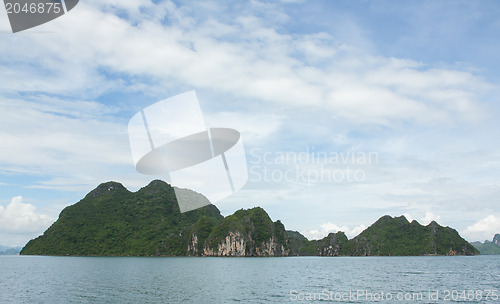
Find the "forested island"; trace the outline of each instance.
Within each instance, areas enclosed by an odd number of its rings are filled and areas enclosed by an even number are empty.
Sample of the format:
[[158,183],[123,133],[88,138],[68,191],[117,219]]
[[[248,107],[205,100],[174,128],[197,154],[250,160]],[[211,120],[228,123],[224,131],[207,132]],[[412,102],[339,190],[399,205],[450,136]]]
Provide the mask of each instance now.
[[[272,221],[264,209],[259,207],[238,210],[234,214],[224,217],[214,205],[209,205],[202,208],[184,213],[180,212],[173,187],[163,181],[155,180],[145,187],[136,192],[130,192],[122,184],[115,182],[103,183],[86,195],[81,201],[64,209],[57,220],[40,236],[28,242],[22,250],[20,255],[119,256],[320,256],[405,256],[436,255],[476,255],[480,252],[460,236],[457,231],[449,227],[443,227],[434,221],[425,227],[416,221],[409,222],[404,216],[397,217],[384,216],[351,240],[342,232],[332,233],[320,240],[309,240],[297,231],[287,231],[281,221]],[[201,194],[188,190],[184,191],[194,199],[205,199]]]
[[476,242],[470,243],[479,250],[481,254],[486,255],[500,255],[500,234],[495,234],[492,240],[492,241],[486,240],[482,243],[480,242]]

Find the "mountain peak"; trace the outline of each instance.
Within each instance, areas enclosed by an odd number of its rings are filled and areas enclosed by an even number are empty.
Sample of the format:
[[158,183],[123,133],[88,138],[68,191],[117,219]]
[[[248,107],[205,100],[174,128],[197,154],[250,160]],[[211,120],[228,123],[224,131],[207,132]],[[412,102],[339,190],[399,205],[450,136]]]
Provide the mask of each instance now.
[[393,220],[393,217],[389,215],[385,215],[381,217],[375,222],[375,224],[380,223],[391,221]]
[[497,244],[495,245],[500,245],[500,234],[495,234],[494,238],[493,239],[493,243]]
[[93,190],[87,194],[86,198],[93,198],[108,193],[112,193],[120,190],[124,190],[128,192],[128,190],[120,183],[112,181],[102,183],[99,185]]
[[433,220],[434,221],[432,221],[426,226],[431,227],[441,227],[437,222]]
[[157,179],[152,181],[146,186],[146,188],[163,187],[170,186],[167,182],[160,180]]
[[161,191],[165,191],[170,190],[171,186],[166,182],[161,180],[153,180],[146,186],[140,189],[139,192],[146,192],[152,194],[153,194],[157,193]]
[[393,217],[389,215],[384,215],[375,222],[374,225],[378,225],[392,222],[402,224],[409,224],[409,222],[404,215],[402,215],[398,217]]
[[398,217],[393,218],[396,219],[401,223],[408,224],[410,223],[407,218],[403,215],[402,215]]

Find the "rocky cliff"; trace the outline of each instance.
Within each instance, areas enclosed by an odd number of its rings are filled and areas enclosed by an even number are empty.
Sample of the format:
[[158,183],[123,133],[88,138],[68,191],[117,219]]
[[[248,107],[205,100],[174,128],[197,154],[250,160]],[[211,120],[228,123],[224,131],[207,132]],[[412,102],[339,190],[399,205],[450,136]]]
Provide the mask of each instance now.
[[492,242],[493,243],[499,246],[500,246],[500,234],[495,234],[495,235]]
[[317,242],[318,252],[319,256],[341,256],[350,254],[348,246],[348,239],[346,235],[342,232],[335,233],[330,233],[328,236]]
[[252,209],[246,210],[242,209],[227,217],[215,225],[209,235],[200,237],[200,230],[196,228],[192,235],[188,246],[188,250],[192,255],[213,256],[288,256],[287,240],[284,225],[279,221],[273,222],[265,211],[260,206]]

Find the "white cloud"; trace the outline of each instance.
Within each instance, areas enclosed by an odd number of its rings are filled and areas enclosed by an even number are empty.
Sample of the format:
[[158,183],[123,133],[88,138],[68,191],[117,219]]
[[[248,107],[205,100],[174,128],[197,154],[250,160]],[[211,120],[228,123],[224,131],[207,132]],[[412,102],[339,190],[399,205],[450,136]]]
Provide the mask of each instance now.
[[111,116],[116,109],[95,102],[83,101],[68,101],[56,99],[47,99],[25,100],[0,98],[0,110],[3,114],[0,123],[0,135],[2,139],[2,149],[0,149],[0,170],[5,172],[24,173],[35,175],[72,176],[81,177],[76,183],[94,184],[96,179],[102,182],[101,177],[108,175],[112,171],[117,172],[117,167],[129,166],[133,171],[133,164],[131,158],[125,124],[120,124]]
[[428,210],[425,214],[425,216],[420,219],[420,223],[423,225],[428,225],[430,222],[435,221],[439,223],[439,222],[441,219],[441,217],[440,216],[433,213],[429,211]]
[[366,225],[360,225],[353,228],[352,229],[346,226],[339,226],[331,222],[327,222],[320,225],[320,229],[311,230],[302,232],[304,236],[305,236],[310,240],[320,239],[326,236],[331,232],[335,233],[341,231],[345,233],[348,238],[352,238],[356,236],[364,230],[366,229]]
[[461,234],[467,239],[473,241],[478,241],[491,240],[495,234],[500,233],[500,216],[491,214],[484,218],[479,220],[473,224],[467,227]]
[[23,199],[20,195],[12,198],[10,203],[6,206],[0,206],[0,240],[2,245],[15,246],[24,245],[28,240],[41,234],[53,223],[54,219],[47,215],[39,213],[34,205],[25,203],[23,203]]
[[[424,216],[420,217],[421,218],[415,219],[422,225],[428,225],[430,222],[435,221],[439,224],[440,224],[441,216],[437,215],[432,212],[428,211],[426,211]],[[404,213],[404,215],[409,222],[412,222],[415,218],[412,214],[408,213]]]
[[406,219],[410,222],[412,222],[414,219],[411,214],[407,213],[402,214],[404,215]]
[[[446,69],[427,68],[424,64],[408,59],[375,57],[341,44],[326,33],[288,34],[270,26],[263,17],[253,16],[251,8],[228,21],[220,14],[207,19],[191,20],[189,6],[178,7],[167,1],[157,5],[145,0],[140,2],[122,1],[79,3],[78,9],[41,27],[54,33],[50,35],[25,35],[8,43],[0,45],[4,60],[1,66],[5,80],[0,85],[4,92],[29,91],[87,97],[97,96],[111,90],[137,91],[148,94],[159,86],[177,86],[212,90],[223,95],[240,96],[245,100],[257,101],[254,106],[241,107],[237,105],[215,118],[240,119],[240,125],[251,139],[270,135],[284,120],[278,112],[283,107],[302,110],[326,112],[354,123],[374,123],[388,125],[393,120],[412,120],[423,123],[475,119],[481,116],[481,109],[473,100],[490,86],[471,73]],[[89,163],[120,165],[130,164],[127,138],[120,125],[104,114],[113,114],[114,109],[92,101],[69,101],[64,98],[45,98],[32,101],[3,99],[0,105],[3,115],[0,123],[2,139],[0,159],[4,160],[4,169],[19,172],[40,172],[67,175],[69,170],[88,174]],[[266,122],[249,113],[264,107],[270,110]],[[124,10],[130,15],[128,19],[116,16]]]
[[[60,92],[93,90],[97,92],[119,86],[118,80],[112,80],[99,70],[103,69],[127,75],[142,75],[159,79],[161,83],[183,83],[187,85],[262,100],[271,104],[328,109],[337,115],[356,121],[387,124],[391,120],[412,120],[420,122],[476,119],[481,116],[481,110],[474,102],[479,93],[487,89],[489,85],[471,73],[447,69],[427,68],[420,63],[405,59],[375,57],[339,46],[337,42],[320,33],[290,35],[269,27],[263,19],[248,14],[235,17],[231,20],[208,20],[183,24],[180,20],[188,19],[186,8],[163,4],[155,7],[155,14],[145,10],[138,22],[116,17],[117,7],[132,12],[136,5],[152,8],[153,4],[147,1],[132,5],[114,2],[101,11],[84,3],[79,4],[78,11],[47,24],[46,28],[58,33],[52,40],[37,36],[25,38],[22,43],[37,45],[43,58],[21,50],[21,44],[4,45],[1,52],[13,59],[29,57],[39,62],[39,68],[51,70],[50,77],[44,77],[28,66],[7,68],[13,83],[4,84],[5,89],[29,87],[33,90]],[[176,16],[169,25],[161,25],[163,15]],[[81,39],[88,41],[82,49]],[[305,60],[295,54],[303,54]],[[155,16],[162,11],[162,16]]]
[[0,231],[10,233],[22,233],[39,232],[42,230],[47,228],[53,222],[52,218],[46,215],[38,213],[34,205],[23,203],[23,199],[21,196],[12,197],[10,204],[6,206],[0,206]]
[[267,138],[274,132],[276,132],[279,127],[282,124],[284,116],[276,113],[262,113],[259,115],[247,113],[235,112],[219,112],[217,113],[209,114],[204,117],[208,126],[213,127],[223,127],[233,128],[239,131],[243,137],[244,143],[249,144],[255,144],[260,140]]
[[[456,151],[472,151],[478,147],[493,151],[499,150],[489,129],[462,134],[464,128],[445,133],[446,126],[479,120],[488,112],[481,98],[492,86],[472,72],[462,70],[458,67],[436,67],[412,59],[377,56],[364,51],[355,41],[363,41],[362,31],[348,15],[333,19],[328,33],[312,32],[306,27],[299,33],[289,32],[287,24],[292,18],[285,16],[277,5],[257,2],[242,6],[227,15],[229,5],[207,1],[179,6],[169,1],[103,1],[91,0],[82,2],[68,14],[25,33],[3,35],[0,47],[0,136],[2,140],[0,152],[0,170],[24,174],[43,175],[45,180],[30,186],[53,189],[83,189],[109,179],[129,180],[138,186],[142,180],[133,169],[126,132],[126,117],[116,109],[91,100],[108,92],[137,93],[162,98],[191,89],[206,90],[215,95],[207,120],[236,128],[244,134],[244,143],[271,143],[275,145],[324,145],[326,150],[354,144],[381,154],[381,164],[370,172],[360,200],[337,184],[313,193],[311,201],[322,195],[344,193],[339,201],[388,209],[394,206],[448,202],[447,209],[460,211],[464,208],[485,208],[473,179],[482,179],[481,186],[497,180],[498,154],[480,151],[477,159],[468,159]],[[323,218],[316,223],[327,222],[326,226],[311,232],[309,236],[322,237],[330,230],[345,230],[353,235],[357,228],[337,227]],[[450,183],[425,184],[429,178],[443,175],[452,178]],[[458,205],[460,199],[470,197],[482,204]],[[239,98],[221,106],[218,96]],[[490,192],[487,202],[492,205],[498,193]],[[7,14],[0,14],[0,25],[5,29]],[[439,219],[435,214],[422,215],[422,220]],[[357,125],[367,125],[370,130],[358,132]],[[324,199],[317,210],[323,210],[330,200]],[[273,201],[277,196],[268,195],[261,200]],[[292,196],[290,190],[283,190],[283,197]],[[448,218],[441,210],[420,208],[434,211]],[[332,136],[337,136],[332,148],[329,141]],[[209,17],[195,16],[201,11]]]

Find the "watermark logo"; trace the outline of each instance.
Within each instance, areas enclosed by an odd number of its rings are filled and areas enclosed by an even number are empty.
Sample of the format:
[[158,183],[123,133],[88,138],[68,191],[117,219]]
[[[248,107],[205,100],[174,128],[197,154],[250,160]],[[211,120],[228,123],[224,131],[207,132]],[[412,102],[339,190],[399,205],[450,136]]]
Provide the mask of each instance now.
[[358,151],[353,148],[347,151],[339,152],[334,152],[316,151],[314,147],[308,147],[301,152],[289,151],[277,151],[273,152],[269,151],[264,151],[259,148],[253,148],[250,152],[250,182],[296,183],[300,183],[308,185],[322,183],[361,183],[366,181],[367,177],[366,169],[371,167],[378,166],[379,157],[377,152],[372,152]]
[[78,4],[79,0],[4,0],[5,8],[7,12],[12,31],[14,33],[38,26],[44,23],[48,22],[61,16],[68,12]]
[[[191,91],[158,102],[144,109],[132,117],[129,122],[128,129],[131,150],[136,169],[139,173],[153,175],[164,175],[174,187],[177,200],[181,212],[185,212],[203,207],[227,197],[244,186],[248,179],[248,172],[245,153],[240,133],[236,130],[229,128],[207,128],[202,113],[195,91]],[[195,196],[184,187],[203,194],[208,200]]]

